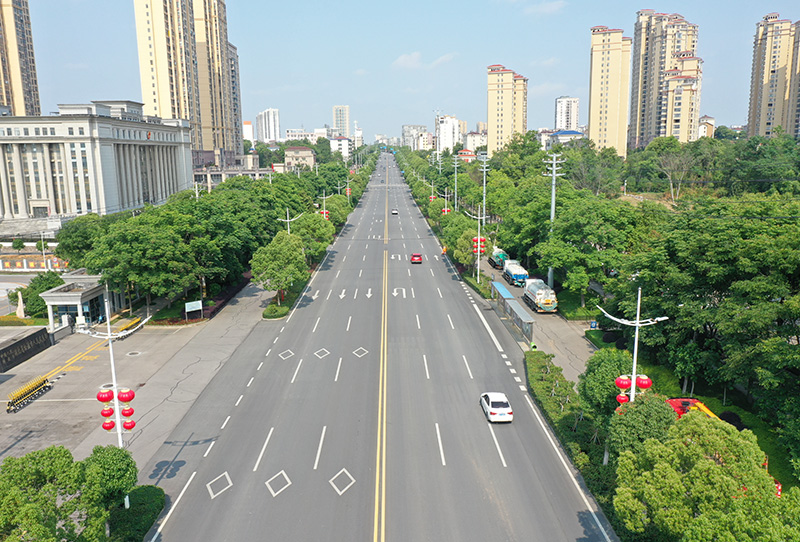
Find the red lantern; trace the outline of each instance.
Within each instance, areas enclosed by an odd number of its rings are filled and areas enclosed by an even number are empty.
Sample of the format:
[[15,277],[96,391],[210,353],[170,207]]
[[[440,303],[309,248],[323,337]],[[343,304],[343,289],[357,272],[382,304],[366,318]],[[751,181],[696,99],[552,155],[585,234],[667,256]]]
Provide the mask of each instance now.
[[120,410],[123,417],[130,418],[134,413],[134,409],[131,407],[126,407]]
[[101,416],[105,417],[106,418],[110,418],[114,413],[114,409],[110,407],[107,407],[101,410]]
[[637,387],[641,388],[646,390],[652,386],[652,380],[645,375],[639,375],[636,379],[636,383]]
[[102,424],[102,428],[109,432],[114,429],[115,425],[115,423],[112,419],[108,419]]
[[620,394],[616,396],[616,400],[621,404],[627,403],[630,400],[627,394]]
[[135,398],[135,393],[133,390],[123,388],[123,389],[119,390],[118,394],[118,398],[120,402],[124,403],[128,403]]
[[113,400],[114,394],[111,389],[101,389],[97,394],[97,398],[99,402],[103,403],[107,403]]
[[617,387],[623,390],[627,390],[631,387],[632,383],[631,379],[629,375],[622,375],[616,378],[615,383]]
[[130,431],[131,430],[135,427],[136,423],[135,421],[131,420],[126,420],[123,424],[123,428],[126,430]]

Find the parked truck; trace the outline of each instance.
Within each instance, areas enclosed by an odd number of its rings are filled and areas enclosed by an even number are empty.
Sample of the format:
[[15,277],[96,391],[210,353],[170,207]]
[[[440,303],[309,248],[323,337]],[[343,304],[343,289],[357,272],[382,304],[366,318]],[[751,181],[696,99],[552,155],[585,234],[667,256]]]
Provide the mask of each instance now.
[[558,303],[555,292],[541,279],[529,279],[525,281],[525,289],[523,295],[523,299],[529,307],[537,312],[544,312],[549,313],[556,312]]
[[505,261],[503,269],[503,276],[508,283],[516,286],[523,287],[528,277],[527,269],[520,265],[518,261],[509,259]]
[[508,259],[508,254],[504,251],[497,247],[493,247],[492,253],[488,260],[489,265],[496,269],[503,269],[505,263]]

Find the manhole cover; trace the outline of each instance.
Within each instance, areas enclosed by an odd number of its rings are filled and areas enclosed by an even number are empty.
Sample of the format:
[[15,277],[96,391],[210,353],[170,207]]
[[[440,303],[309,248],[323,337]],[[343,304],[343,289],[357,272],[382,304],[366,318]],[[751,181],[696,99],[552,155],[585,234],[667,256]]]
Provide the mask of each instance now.
[[141,353],[137,351],[127,352],[127,356],[131,356],[131,357],[140,355]]

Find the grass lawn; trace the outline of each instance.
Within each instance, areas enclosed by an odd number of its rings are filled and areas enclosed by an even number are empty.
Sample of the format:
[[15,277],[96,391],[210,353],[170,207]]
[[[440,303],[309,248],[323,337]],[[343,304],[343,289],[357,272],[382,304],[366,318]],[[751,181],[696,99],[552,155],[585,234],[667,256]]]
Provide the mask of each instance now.
[[481,273],[481,281],[479,285],[476,279],[471,272],[462,275],[462,279],[474,290],[480,294],[483,298],[487,299],[491,297],[490,284],[491,278],[486,276],[484,273]]
[[588,293],[584,295],[585,307],[581,307],[579,294],[567,290],[563,290],[557,294],[558,304],[558,311],[568,320],[597,320],[601,314],[595,305],[603,303],[598,296]]
[[602,336],[606,333],[602,330],[596,329],[594,330],[586,330],[585,332],[586,336],[589,340],[595,347],[599,349],[608,348],[615,348],[615,343],[606,343],[602,341]]

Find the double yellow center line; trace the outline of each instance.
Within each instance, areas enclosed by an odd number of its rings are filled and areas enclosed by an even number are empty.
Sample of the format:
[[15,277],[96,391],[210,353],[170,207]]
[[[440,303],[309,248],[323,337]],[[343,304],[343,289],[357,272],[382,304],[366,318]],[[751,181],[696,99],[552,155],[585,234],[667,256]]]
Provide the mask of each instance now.
[[[378,415],[375,478],[375,502],[373,536],[374,542],[385,542],[386,524],[386,434],[387,427],[386,420],[387,385],[388,331],[388,249],[384,248],[383,260],[381,320],[381,331],[379,363]],[[388,166],[385,174],[386,184],[384,245],[388,245]]]

